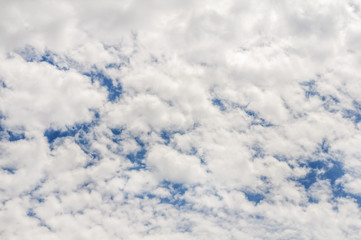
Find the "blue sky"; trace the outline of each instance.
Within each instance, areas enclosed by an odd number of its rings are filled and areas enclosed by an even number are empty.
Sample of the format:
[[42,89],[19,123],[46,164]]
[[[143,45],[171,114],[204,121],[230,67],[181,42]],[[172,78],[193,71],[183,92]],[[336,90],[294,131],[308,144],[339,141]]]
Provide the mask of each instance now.
[[260,1],[205,1],[199,2],[174,0],[165,2],[136,0],[126,1],[74,1],[48,2],[44,0],[26,1],[3,1],[0,13],[0,127],[0,239],[301,239],[358,239],[361,234],[361,85],[359,72],[361,55],[361,3],[352,0],[274,2]]

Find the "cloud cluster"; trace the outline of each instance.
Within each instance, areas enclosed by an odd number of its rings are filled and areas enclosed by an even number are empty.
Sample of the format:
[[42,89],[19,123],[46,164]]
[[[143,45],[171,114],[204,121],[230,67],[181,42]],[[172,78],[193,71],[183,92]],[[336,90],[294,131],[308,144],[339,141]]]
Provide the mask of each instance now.
[[174,0],[165,2],[133,0],[127,1],[3,1],[0,14],[0,239],[315,239],[358,239],[361,233],[361,130],[361,75],[358,70],[361,66],[360,38],[361,4],[354,0],[308,1],[186,1]]

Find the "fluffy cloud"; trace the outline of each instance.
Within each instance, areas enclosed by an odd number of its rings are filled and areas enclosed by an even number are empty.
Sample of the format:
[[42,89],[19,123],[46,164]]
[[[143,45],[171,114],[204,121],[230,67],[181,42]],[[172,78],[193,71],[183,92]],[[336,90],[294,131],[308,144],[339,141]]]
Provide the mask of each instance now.
[[41,0],[31,1],[4,1],[0,14],[0,181],[0,239],[266,239],[358,239],[361,233],[361,173],[360,128],[361,116],[360,53],[359,49],[361,6],[357,1],[242,1],[139,1],[74,1],[51,2]]

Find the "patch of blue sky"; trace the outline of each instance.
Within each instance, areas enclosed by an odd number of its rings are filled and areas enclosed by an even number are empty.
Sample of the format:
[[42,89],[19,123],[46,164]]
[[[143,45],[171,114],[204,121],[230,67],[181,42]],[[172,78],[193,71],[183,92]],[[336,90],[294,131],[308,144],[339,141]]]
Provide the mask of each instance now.
[[128,170],[138,170],[146,168],[146,165],[144,161],[145,156],[147,152],[145,144],[143,141],[141,141],[139,137],[136,137],[134,138],[140,148],[140,150],[136,152],[132,153],[126,155],[126,158],[134,165]]
[[334,187],[336,180],[344,175],[345,173],[341,162],[335,161],[331,159],[326,159],[328,160],[323,160],[309,161],[305,163],[301,163],[300,165],[301,167],[305,167],[309,170],[305,177],[296,180],[298,183],[304,186],[307,191],[311,186],[313,184],[319,180],[329,180],[332,186],[333,187]]
[[168,189],[170,196],[166,197],[160,197],[154,194],[148,192],[144,192],[140,194],[135,195],[136,198],[143,199],[156,199],[158,200],[160,204],[169,204],[177,208],[181,208],[187,205],[189,203],[184,199],[184,195],[188,188],[183,184],[170,182],[171,181],[164,181],[158,186]]
[[43,227],[45,227],[50,231],[52,231],[51,227],[44,222],[45,221],[41,219],[36,213],[33,208],[29,208],[26,213],[27,216],[31,218],[37,219],[39,221],[39,225]]
[[254,215],[248,215],[248,217],[258,220],[264,220],[265,217],[257,214],[252,214]]
[[170,204],[177,208],[181,208],[185,206],[187,203],[187,202],[184,198],[184,196],[185,192],[189,189],[183,184],[179,183],[175,183],[167,181],[163,181],[161,185],[163,187],[168,189],[171,195],[172,196],[160,198],[160,203],[166,204]]
[[75,143],[79,145],[83,150],[86,149],[88,149],[90,146],[90,141],[88,136],[87,136],[89,132],[90,131],[88,126],[86,125],[88,124],[80,124],[82,125],[77,125],[76,128]]
[[361,208],[361,196],[359,195],[353,194],[345,191],[341,184],[338,185],[332,189],[333,195],[333,199],[336,200],[339,198],[347,198],[352,200],[357,203],[360,208]]
[[7,87],[6,83],[2,80],[0,78],[0,87],[3,88],[7,88]]
[[359,124],[357,123],[361,122],[361,113],[353,110],[344,110],[343,115],[344,118],[351,119],[355,124]]
[[[77,62],[70,58],[66,56],[59,56],[57,53],[47,50],[43,53],[42,53],[35,48],[31,46],[26,46],[26,47],[18,49],[15,52],[22,57],[25,61],[30,62],[45,62],[55,67],[60,70],[65,71],[71,68],[78,70],[82,68]],[[110,63],[105,65],[105,69],[119,69],[130,64],[130,58],[124,55],[119,55],[118,57],[120,61],[115,63]],[[104,46],[105,50],[111,48],[111,46]]]
[[[267,121],[263,118],[259,116],[256,112],[251,110],[247,108],[249,106],[244,106],[234,103],[232,103],[230,104],[231,108],[238,108],[245,112],[247,115],[253,118],[251,125],[260,125],[264,127],[270,127],[274,126],[273,124]],[[212,99],[212,104],[217,107],[219,108],[219,110],[223,112],[227,110],[227,107],[223,100],[217,98],[213,98],[215,99]]]
[[311,171],[307,173],[305,177],[297,179],[295,179],[296,182],[302,185],[303,185],[303,187],[307,190],[309,189],[311,185],[315,183],[317,180],[316,175],[317,177],[316,171],[312,169]]
[[[177,149],[180,153],[189,155],[197,157],[202,165],[206,165],[206,163],[205,156],[198,151],[196,147],[192,146],[189,150],[185,151],[180,149]],[[207,172],[209,171],[208,169]],[[183,135],[183,132],[182,133]]]
[[61,66],[60,63],[54,59],[59,57],[54,53],[49,51],[46,51],[45,54],[42,55],[39,61],[40,62],[45,62],[56,67],[59,70],[65,71],[70,69],[66,66]]
[[323,104],[322,104],[325,110],[330,112],[333,113],[338,111],[337,108],[335,108],[340,101],[335,97],[331,95],[327,95],[329,96],[321,96],[321,100],[323,101]]
[[44,135],[47,139],[49,144],[53,144],[56,139],[67,137],[73,137],[81,131],[88,131],[88,127],[87,124],[76,124],[75,126],[67,127],[66,130],[56,129],[50,128],[45,131]]
[[[52,144],[56,139],[66,137],[73,137],[77,135],[79,133],[89,133],[93,127],[97,125],[100,117],[98,112],[93,110],[94,116],[93,120],[90,122],[78,123],[71,126],[67,126],[65,130],[61,129],[48,128],[44,133],[44,136],[47,137],[48,143]],[[79,137],[82,139],[83,135]]]
[[285,156],[283,155],[276,155],[278,154],[272,156],[279,161],[284,162],[288,162],[289,159]]
[[264,158],[265,156],[264,150],[262,149],[263,148],[258,145],[260,144],[256,144],[251,147],[253,154],[253,156],[251,157],[256,158]]
[[168,145],[169,144],[172,137],[170,132],[165,130],[163,130],[160,135],[161,137],[164,141],[165,145]]
[[88,163],[86,167],[90,167],[90,166],[94,165],[95,161],[100,159],[100,155],[99,152],[91,149],[91,142],[89,139],[88,134],[90,134],[92,128],[98,124],[99,118],[99,114],[96,112],[94,112],[94,118],[93,122],[79,123],[72,126],[68,126],[64,129],[58,129],[50,128],[45,131],[44,135],[47,139],[51,150],[53,150],[55,146],[53,145],[56,143],[63,140],[63,138],[70,137],[74,138],[75,143],[78,144],[84,153],[91,157],[92,161]]
[[85,154],[89,156],[88,162],[85,164],[84,168],[87,168],[92,166],[96,164],[101,158],[101,152],[100,154],[99,150],[95,149],[92,148],[92,140],[89,139],[92,139],[88,136],[89,132],[87,132],[80,130],[75,136],[75,142],[81,149]]
[[[85,164],[84,168],[89,168],[95,165],[96,163],[96,161],[92,160],[93,161],[89,161]],[[93,155],[93,159],[96,159],[97,158],[96,154],[94,157]]]
[[[303,177],[298,179],[294,179],[297,183],[301,185],[307,190],[315,183],[322,180],[326,180],[330,182],[331,187],[336,195],[340,191],[340,187],[337,183],[337,179],[338,179],[345,175],[345,171],[343,167],[343,163],[338,160],[338,155],[330,150],[330,145],[327,139],[323,139],[319,146],[318,150],[314,154],[316,159],[311,159],[304,161],[299,161],[298,165],[307,169],[308,173]],[[309,202],[318,202],[310,197]]]
[[3,169],[1,170],[9,174],[15,174],[17,170],[15,167],[4,167],[0,168]]
[[331,166],[328,168],[326,170],[320,177],[322,179],[327,179],[331,182],[332,186],[334,186],[337,179],[342,177],[345,173],[345,171],[341,162],[333,161]]
[[215,98],[213,99],[212,100],[212,104],[217,107],[219,108],[219,110],[223,112],[227,110],[226,106],[225,105],[221,99]]
[[146,192],[142,192],[144,193],[134,195],[135,198],[142,199],[156,199],[157,197],[156,195]]
[[326,111],[332,112],[336,112],[338,111],[337,108],[335,108],[340,101],[337,97],[330,95],[322,95],[317,89],[317,82],[314,80],[309,80],[311,81],[302,82],[300,85],[304,87],[305,96],[308,100],[309,99],[312,97],[316,97],[320,99],[323,102],[322,105]]
[[259,125],[263,127],[270,127],[274,126],[273,124],[260,117],[259,117],[257,113],[251,110],[245,109],[244,108],[244,112],[249,116],[253,118],[252,123],[251,121],[251,125]]
[[[337,183],[337,179],[341,178],[345,173],[345,171],[341,162],[330,159],[325,160],[312,161],[304,163],[304,167],[308,167],[309,171],[305,177],[296,180],[296,182],[300,184],[305,187],[306,191],[316,182],[322,180],[327,180],[330,182],[333,196],[332,199],[335,200],[339,198],[346,198],[353,199],[361,208],[361,196],[347,192],[346,192],[341,184]],[[309,203],[317,203],[319,200],[309,197]]]
[[34,209],[28,209],[27,212],[27,216],[30,217],[36,217],[36,213],[32,210]]
[[357,123],[361,122],[361,104],[356,101],[353,101],[353,105],[354,109],[347,109],[343,111],[343,117],[349,119],[351,119],[355,124],[359,124]]
[[12,142],[21,140],[26,138],[25,133],[23,132],[17,132],[3,129],[0,125],[0,140],[6,140]]
[[128,64],[130,63],[130,58],[126,55],[122,54],[122,47],[119,45],[103,44],[104,49],[112,53],[116,53],[117,57],[125,63]]
[[265,199],[265,196],[263,194],[259,193],[252,192],[246,191],[244,191],[244,193],[248,201],[252,202],[256,205],[258,205],[261,201]]
[[361,103],[357,102],[358,101],[353,101],[353,105],[356,111],[360,112],[361,110]]
[[[204,157],[205,156],[199,156],[200,163],[203,165],[207,165],[207,163]],[[207,168],[207,173],[211,173],[212,172],[208,169]]]
[[0,141],[5,138],[5,134],[6,134],[5,130],[2,125],[1,123],[2,115],[0,115]]
[[122,95],[123,89],[121,84],[114,81],[109,77],[102,71],[95,69],[92,70],[94,71],[83,73],[83,74],[91,79],[91,81],[93,84],[96,80],[101,86],[106,88],[108,92],[108,100],[111,102],[117,101],[120,97]]
[[90,181],[86,182],[82,184],[77,188],[81,190],[85,190],[89,193],[90,193],[94,190],[95,186],[95,183],[93,182]]
[[0,115],[0,141],[5,140],[12,142],[21,140],[26,138],[25,133],[25,132],[20,129],[14,131],[6,130],[1,123],[1,120],[5,118],[6,117],[1,114]]
[[28,46],[24,48],[16,51],[25,61],[30,62],[44,62],[49,64],[55,67],[59,70],[65,71],[70,69],[69,68],[63,64],[64,62],[57,54],[48,50],[43,54],[40,54],[34,47]]
[[[199,155],[198,152],[197,148],[193,146],[192,146],[188,154],[193,155]],[[201,158],[203,157],[201,156],[200,156]]]
[[167,180],[161,182],[160,186],[168,189],[173,195],[176,194],[184,195],[188,188],[185,184],[180,183],[176,183],[169,181],[165,181]]
[[258,177],[260,178],[260,180],[264,183],[262,184],[269,185],[271,184],[271,179],[270,181],[269,177],[262,175]]
[[30,62],[37,62],[41,59],[40,54],[34,47],[31,46],[27,46],[21,49],[16,50],[16,53],[20,55],[25,61]]
[[113,134],[116,135],[121,135],[124,130],[124,128],[112,128],[110,129]]
[[166,197],[159,197],[153,194],[146,192],[136,195],[135,197],[142,199],[147,199],[145,198],[152,199],[158,199],[161,204],[169,204],[177,208],[181,208],[187,205],[187,201],[183,198],[185,193],[188,189],[184,184],[171,182],[169,181],[162,181],[162,183],[158,186],[168,189],[170,196]]
[[13,141],[17,141],[23,139],[25,139],[25,133],[21,132],[20,133],[16,133],[11,131],[7,131],[7,132],[9,136],[8,140],[12,142]]
[[33,200],[37,202],[38,203],[42,203],[44,202],[44,198],[40,195],[39,195],[37,191],[42,187],[42,185],[46,180],[47,179],[42,179],[39,184],[34,187],[33,189],[28,192],[27,191],[27,195],[29,195],[31,200]]
[[124,128],[112,128],[110,129],[112,133],[112,134],[111,138],[114,143],[120,143],[123,139],[122,134],[124,130]]
[[34,207],[45,202],[44,196],[41,193],[40,194],[38,190],[41,189],[42,185],[45,183],[46,179],[42,179],[37,185],[30,190],[25,192],[25,193],[27,196],[31,201]]
[[302,86],[304,86],[305,96],[308,100],[311,97],[316,96],[320,96],[320,93],[315,89],[317,88],[316,81],[314,80],[309,80],[311,81],[306,81],[299,84]]
[[112,63],[105,65],[105,68],[108,69],[121,69],[123,67],[127,66],[127,63],[126,62],[123,62],[119,63]]
[[160,133],[160,137],[164,140],[164,144],[166,145],[170,145],[169,144],[173,138],[175,134],[179,134],[183,135],[185,133],[182,131],[174,131],[166,130],[162,130]]
[[329,152],[329,150],[330,146],[327,140],[328,139],[323,139],[321,144],[320,145],[320,149],[322,153],[324,153],[328,154]]

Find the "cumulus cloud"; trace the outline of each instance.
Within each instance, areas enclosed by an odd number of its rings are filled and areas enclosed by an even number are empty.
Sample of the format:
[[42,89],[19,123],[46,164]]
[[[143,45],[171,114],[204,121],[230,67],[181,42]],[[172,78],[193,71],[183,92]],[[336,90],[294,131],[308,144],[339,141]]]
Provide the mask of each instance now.
[[356,1],[239,1],[227,0],[218,2],[211,0],[199,2],[174,0],[165,2],[136,0],[124,1],[13,1],[4,0],[0,12],[0,239],[358,239],[361,233],[361,175],[360,124],[361,120],[360,43],[361,4]]

